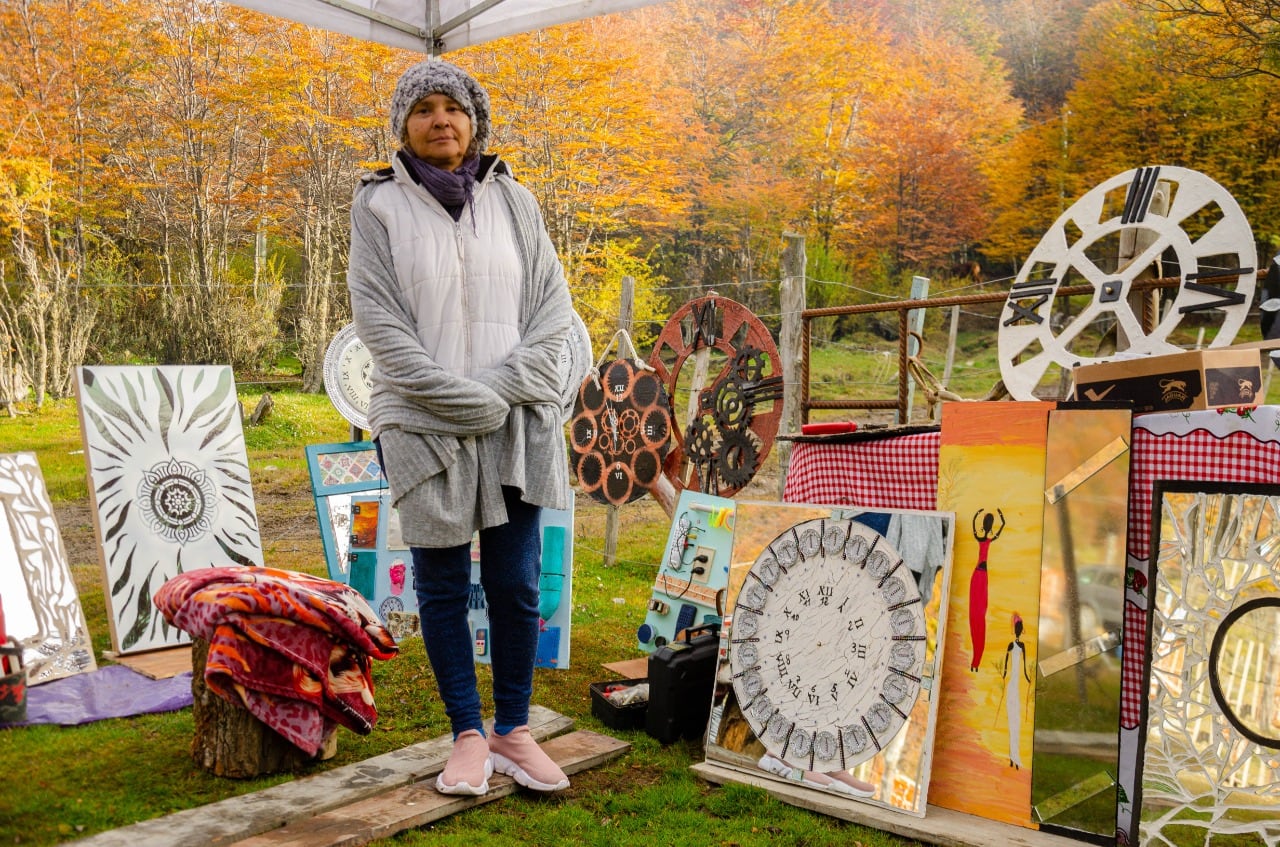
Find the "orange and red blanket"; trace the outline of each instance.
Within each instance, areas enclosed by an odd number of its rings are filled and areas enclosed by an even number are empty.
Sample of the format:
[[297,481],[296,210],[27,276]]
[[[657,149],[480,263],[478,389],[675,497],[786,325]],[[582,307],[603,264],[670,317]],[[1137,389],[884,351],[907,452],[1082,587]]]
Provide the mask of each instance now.
[[210,644],[204,679],[209,688],[230,702],[241,704],[259,719],[309,755],[316,756],[334,722],[361,734],[368,734],[377,720],[370,659],[388,660],[397,654],[397,645],[366,600],[348,585],[296,572],[253,566],[207,567],[184,573],[167,581],[154,595],[154,603],[170,624]]

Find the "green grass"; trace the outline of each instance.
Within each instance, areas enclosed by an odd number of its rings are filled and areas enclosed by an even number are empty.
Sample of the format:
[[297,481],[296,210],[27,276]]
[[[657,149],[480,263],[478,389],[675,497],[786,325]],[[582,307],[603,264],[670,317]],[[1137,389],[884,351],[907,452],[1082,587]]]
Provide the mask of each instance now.
[[[604,507],[579,497],[576,509],[571,667],[536,671],[535,702],[574,719],[578,726],[622,738],[634,746],[626,756],[578,775],[565,795],[547,798],[519,794],[375,844],[493,845],[616,844],[659,838],[668,845],[903,845],[916,843],[787,805],[754,788],[706,784],[688,769],[703,758],[701,746],[684,740],[664,747],[641,731],[613,731],[591,716],[589,683],[613,677],[601,664],[640,657],[633,635],[641,622],[670,524],[664,512],[648,498],[627,505],[619,513],[620,536],[615,564],[603,564]],[[189,754],[194,729],[190,707],[176,712],[101,721],[77,727],[38,726],[0,731],[0,844],[50,845],[258,790],[291,778],[283,776],[236,780],[215,777],[194,765]],[[303,450],[305,444],[349,441],[349,428],[324,397],[277,392],[272,416],[245,434],[267,565],[324,575],[325,569]],[[15,418],[0,418],[0,442],[6,452],[35,451],[65,535],[81,542],[67,547],[98,662],[110,645],[101,574],[86,507],[85,467],[75,403],[62,400]],[[373,667],[379,722],[368,737],[341,730],[335,757],[307,772],[349,764],[445,734],[447,726],[419,639],[408,639],[397,659]],[[776,498],[777,477],[761,482],[755,498]],[[250,414],[260,398],[257,390],[240,393],[242,408]],[[479,666],[481,685],[488,693],[488,667]]]

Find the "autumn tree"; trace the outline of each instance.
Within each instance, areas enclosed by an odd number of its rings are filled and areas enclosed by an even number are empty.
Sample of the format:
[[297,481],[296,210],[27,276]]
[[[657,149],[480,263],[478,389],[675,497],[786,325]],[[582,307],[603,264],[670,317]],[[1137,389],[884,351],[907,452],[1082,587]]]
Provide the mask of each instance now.
[[[491,148],[510,164],[517,179],[536,196],[574,292],[600,283],[598,256],[611,253],[620,243],[634,244],[642,257],[640,243],[616,239],[650,232],[681,213],[689,198],[673,163],[685,149],[686,135],[677,109],[678,93],[670,92],[626,20],[609,16],[502,40],[463,51],[450,58],[474,72],[491,94],[493,117]],[[617,303],[605,314],[583,315],[596,331],[613,324]],[[637,275],[638,287],[657,277],[643,272]],[[580,302],[604,304],[597,291]],[[595,334],[597,345],[607,339]]]
[[1081,75],[1069,96],[1063,117],[1027,129],[1014,147],[1019,152],[1003,175],[998,206],[1003,210],[988,240],[1008,253],[1025,255],[1068,205],[1099,182],[1136,166],[1175,165],[1200,171],[1224,186],[1235,197],[1253,226],[1255,239],[1274,249],[1280,241],[1272,210],[1277,189],[1277,156],[1280,152],[1280,131],[1277,122],[1280,94],[1264,76],[1217,80],[1180,73],[1160,60],[1181,37],[1182,21],[1157,19],[1123,0],[1114,0],[1096,5],[1087,18],[1080,38],[1092,48],[1081,56]]
[[[361,175],[371,166],[389,162],[391,141],[385,118],[398,73],[411,59],[392,50],[292,24],[282,28],[272,49],[249,58],[254,67],[250,85],[261,97],[262,130],[271,154],[261,184],[265,202],[260,225],[263,235],[297,258],[293,295],[285,304],[303,373],[303,390],[323,390],[323,361],[329,342],[351,315],[345,281],[350,200]],[[293,62],[281,63],[280,55],[293,56]],[[254,252],[261,262],[266,246]]]
[[1077,75],[1077,55],[1081,49],[1078,32],[1085,13],[1098,0],[992,0],[988,4],[990,19],[999,32],[1000,46],[997,53],[1005,62],[1013,95],[1020,100],[1027,114],[1042,119],[1058,114]]
[[116,137],[114,157],[135,188],[127,208],[130,239],[151,258],[138,271],[152,293],[147,319],[138,326],[162,361],[195,363],[226,362],[242,369],[255,369],[274,347],[278,333],[276,318],[284,284],[277,267],[254,265],[253,243],[267,209],[261,182],[270,154],[266,138],[259,131],[263,102],[248,73],[248,57],[269,47],[274,21],[207,0],[160,0],[144,10],[141,45],[152,61],[133,78],[132,119]]
[[1001,144],[1011,137],[1022,113],[1009,94],[998,64],[968,49],[942,27],[931,24],[916,31],[913,50],[899,54],[894,73],[895,89],[877,103],[870,117],[868,133],[878,153],[869,164],[868,193],[880,201],[867,211],[867,241],[880,257],[891,280],[910,268],[935,268],[950,265],[949,257],[981,239],[989,222],[989,188],[984,165],[1001,156]]
[[1136,7],[1173,26],[1161,60],[1169,66],[1186,73],[1214,78],[1235,79],[1258,75],[1280,78],[1280,54],[1276,50],[1280,37],[1280,10],[1274,0],[1134,0]]
[[0,41],[9,45],[8,60],[0,64],[0,148],[6,152],[0,167],[0,330],[6,350],[0,358],[0,390],[9,404],[31,390],[38,406],[49,396],[62,397],[71,394],[75,367],[85,361],[100,304],[93,285],[113,278],[117,258],[103,232],[115,215],[116,175],[102,164],[110,149],[109,127],[96,116],[116,114],[121,104],[120,70],[129,66],[127,17],[118,2],[57,2],[19,2],[0,5]]

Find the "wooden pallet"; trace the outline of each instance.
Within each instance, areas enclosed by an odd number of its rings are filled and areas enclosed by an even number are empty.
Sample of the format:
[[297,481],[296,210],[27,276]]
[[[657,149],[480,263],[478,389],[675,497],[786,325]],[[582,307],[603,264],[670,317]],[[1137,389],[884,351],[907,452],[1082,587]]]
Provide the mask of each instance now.
[[[358,845],[427,823],[473,806],[492,801],[520,789],[507,777],[495,776],[485,797],[446,797],[433,791],[434,778],[444,767],[452,747],[451,737],[446,735],[382,755],[244,795],[94,835],[73,843],[87,847],[224,847],[228,845]],[[590,731],[573,731],[573,720],[536,705],[530,711],[530,731],[570,776],[624,754],[631,745]]]
[[806,809],[930,844],[953,847],[1080,847],[1081,841],[1062,836],[987,819],[930,805],[923,819],[852,799],[846,799],[832,793],[782,781],[762,773],[750,773],[736,768],[707,761],[692,766],[692,770],[702,778],[714,784],[732,782],[759,787],[781,801]]

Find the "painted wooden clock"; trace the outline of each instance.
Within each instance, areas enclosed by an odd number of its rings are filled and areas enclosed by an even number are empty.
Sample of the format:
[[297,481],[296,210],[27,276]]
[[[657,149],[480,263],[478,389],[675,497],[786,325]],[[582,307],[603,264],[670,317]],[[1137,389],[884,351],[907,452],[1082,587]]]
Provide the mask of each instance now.
[[849,769],[875,756],[904,726],[921,690],[927,636],[922,604],[912,569],[879,533],[853,519],[825,519],[800,522],[781,533],[761,552],[748,571],[733,610],[729,655],[733,689],[746,720],[769,752],[796,767],[823,773]]
[[[1257,279],[1257,253],[1251,229],[1238,203],[1223,187],[1201,173],[1181,167],[1159,166],[1131,169],[1098,184],[1062,214],[1025,261],[1003,305],[998,328],[998,354],[1003,382],[1015,400],[1035,400],[1037,388],[1052,364],[1068,370],[1077,365],[1111,360],[1113,355],[1099,355],[1101,340],[1114,332],[1115,351],[1137,356],[1181,352],[1172,335],[1186,317],[1195,314],[1198,326],[1216,327],[1208,347],[1230,345],[1247,317]],[[1135,279],[1175,277],[1182,280],[1169,301],[1161,304],[1159,320],[1149,333],[1130,293]],[[1092,294],[1059,297],[1059,287],[1091,286]]]
[[359,429],[368,431],[368,410],[372,388],[371,378],[373,367],[371,354],[357,335],[355,325],[351,323],[343,327],[335,336],[327,348],[324,363],[324,382],[329,398],[343,418]]

